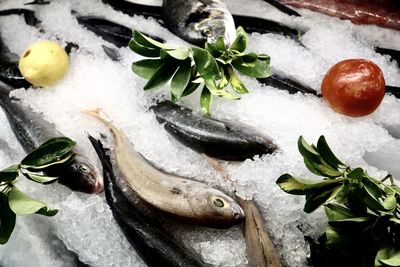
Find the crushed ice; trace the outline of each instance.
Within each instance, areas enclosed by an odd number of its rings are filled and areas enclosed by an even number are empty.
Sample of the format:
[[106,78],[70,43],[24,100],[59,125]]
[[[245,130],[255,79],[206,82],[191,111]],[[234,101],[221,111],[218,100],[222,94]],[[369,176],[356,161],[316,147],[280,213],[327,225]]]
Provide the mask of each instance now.
[[[95,154],[86,138],[85,132],[104,133],[106,129],[79,111],[100,106],[129,137],[135,148],[158,166],[170,172],[198,179],[216,186],[228,187],[202,156],[184,147],[166,133],[147,109],[157,97],[168,97],[168,89],[146,93],[141,89],[146,82],[131,73],[129,64],[139,58],[126,48],[118,49],[124,60],[113,63],[103,52],[102,45],[117,48],[78,25],[71,13],[72,9],[83,15],[97,15],[165,39],[174,44],[186,45],[151,19],[131,17],[115,11],[98,0],[72,1],[53,0],[50,5],[33,7],[42,22],[43,33],[37,29],[26,25],[20,16],[0,17],[0,32],[4,41],[12,52],[19,54],[31,43],[39,39],[56,39],[65,43],[72,40],[81,48],[71,54],[69,71],[65,79],[52,88],[39,90],[17,91],[13,94],[38,111],[43,112],[46,119],[55,123],[61,132],[80,143],[94,160]],[[400,153],[398,142],[388,132],[400,138],[400,102],[392,96],[386,96],[381,106],[373,115],[355,120],[332,112],[321,100],[311,96],[295,95],[260,85],[254,80],[243,77],[251,92],[239,101],[214,100],[213,112],[216,117],[245,123],[274,138],[281,152],[241,163],[225,164],[230,174],[238,183],[238,193],[243,196],[254,196],[261,209],[273,241],[288,266],[308,266],[309,246],[303,236],[318,237],[323,231],[326,221],[322,210],[310,215],[303,214],[304,198],[284,194],[275,184],[277,177],[286,171],[301,176],[312,177],[303,164],[295,144],[300,134],[313,143],[323,133],[337,155],[349,164],[363,166],[373,175],[384,176],[387,169],[400,176],[396,162],[390,160]],[[21,179],[20,186],[29,194],[59,209],[59,214],[51,218],[32,216],[18,218],[15,230],[8,244],[0,248],[0,266],[71,266],[80,261],[91,266],[144,266],[114,221],[103,195],[86,195],[73,192],[59,185],[38,186]],[[232,12],[272,19],[307,30],[301,41],[310,49],[305,49],[292,40],[273,34],[252,34],[250,38],[250,50],[271,55],[273,69],[278,73],[285,73],[319,90],[322,77],[329,67],[339,60],[357,57],[367,58],[379,64],[389,85],[399,85],[400,73],[398,66],[386,57],[374,53],[373,46],[377,44],[400,50],[400,33],[372,26],[355,26],[348,22],[300,9],[304,17],[294,19],[282,14],[263,1],[228,0],[227,3]],[[239,226],[224,231],[177,224],[168,228],[204,257],[206,261],[216,266],[245,266],[247,262],[244,242]],[[22,158],[24,154],[12,133],[5,116],[0,111],[0,167],[6,166]],[[19,7],[26,1],[5,0],[0,3],[0,9]],[[183,100],[181,104],[198,109],[198,93]]]

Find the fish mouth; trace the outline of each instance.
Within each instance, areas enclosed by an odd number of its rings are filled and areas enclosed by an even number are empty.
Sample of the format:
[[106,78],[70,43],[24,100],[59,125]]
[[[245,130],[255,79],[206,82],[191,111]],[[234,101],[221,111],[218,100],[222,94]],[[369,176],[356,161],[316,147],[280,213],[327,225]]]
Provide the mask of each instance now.
[[102,179],[97,179],[95,183],[94,190],[93,192],[96,194],[99,194],[103,192],[104,190],[104,183]]

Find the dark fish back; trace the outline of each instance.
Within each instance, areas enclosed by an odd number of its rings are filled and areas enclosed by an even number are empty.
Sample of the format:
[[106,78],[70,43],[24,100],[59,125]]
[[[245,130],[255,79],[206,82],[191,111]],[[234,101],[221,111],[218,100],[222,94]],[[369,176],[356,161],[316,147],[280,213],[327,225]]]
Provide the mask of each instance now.
[[192,110],[177,105],[170,101],[164,101],[151,108],[156,114],[157,119],[160,123],[164,123],[164,127],[172,136],[185,145],[194,150],[212,157],[227,160],[243,160],[254,157],[256,155],[262,155],[274,152],[278,148],[269,137],[260,134],[255,130],[250,127],[244,127],[228,122],[218,120],[196,114]]
[[99,157],[103,167],[106,200],[110,207],[114,217],[123,232],[132,246],[137,252],[148,266],[153,267],[163,266],[170,267],[179,266],[186,267],[194,267],[207,266],[198,256],[186,249],[176,241],[166,234],[156,223],[149,219],[131,202],[126,198],[117,183],[112,164],[103,147],[101,142],[90,136],[88,136],[95,149]]
[[19,100],[9,97],[9,93],[14,89],[0,82],[0,105],[4,111],[7,117],[13,131],[18,140],[21,144],[26,153],[30,153],[42,143],[53,137],[62,136],[56,129],[54,124],[48,122],[42,118],[42,115],[34,111],[29,107],[22,105]]

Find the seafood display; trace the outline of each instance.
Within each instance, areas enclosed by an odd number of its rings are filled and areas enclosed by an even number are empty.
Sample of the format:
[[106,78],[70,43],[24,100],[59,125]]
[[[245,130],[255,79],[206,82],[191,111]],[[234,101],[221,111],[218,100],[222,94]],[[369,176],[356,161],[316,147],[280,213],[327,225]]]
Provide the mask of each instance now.
[[[23,192],[59,210],[57,216],[44,220],[40,217],[18,216],[13,234],[5,245],[0,246],[0,266],[7,266],[219,266],[322,266],[326,263],[319,238],[323,234],[331,218],[325,216],[322,208],[309,215],[304,215],[303,206],[313,198],[320,206],[324,198],[289,196],[280,190],[276,180],[284,173],[297,174],[301,177],[323,175],[322,183],[329,182],[334,172],[328,165],[335,161],[324,147],[299,144],[299,135],[309,138],[325,135],[332,149],[349,166],[359,167],[375,179],[396,179],[398,169],[395,165],[400,121],[398,46],[400,35],[396,30],[396,14],[385,13],[387,9],[397,10],[397,3],[382,0],[380,8],[375,2],[340,1],[333,12],[340,17],[353,19],[356,24],[303,10],[305,1],[192,0],[188,1],[80,0],[2,0],[0,4],[0,121],[0,202],[8,191],[6,180],[14,153],[24,154],[13,145],[19,143],[28,154],[49,138],[68,136],[76,143],[74,161],[65,166],[46,169],[46,175],[60,177],[59,182],[66,185],[31,186],[21,177],[17,185]],[[28,47],[42,40],[52,41],[67,52],[69,65],[54,83],[32,85],[24,78],[20,63]],[[342,112],[338,108],[347,98],[368,95],[377,86],[368,80],[357,80],[345,73],[346,79],[325,79],[333,65],[349,59],[357,59],[354,68],[362,66],[360,59],[373,63],[379,73],[379,101],[367,112],[359,112],[365,105],[364,96],[356,106],[351,100],[345,103],[351,112]],[[0,208],[0,239],[5,220],[3,204]],[[350,17],[356,11],[369,11],[363,19]],[[317,147],[328,158],[318,165]],[[314,1],[319,10],[334,1]],[[363,24],[376,23],[380,18],[385,29]],[[39,56],[38,63],[48,63],[49,58]],[[291,189],[296,195],[302,183],[298,183]],[[383,255],[377,262],[386,262],[391,255]],[[328,99],[336,89],[334,102]],[[99,106],[101,110],[84,111]]]

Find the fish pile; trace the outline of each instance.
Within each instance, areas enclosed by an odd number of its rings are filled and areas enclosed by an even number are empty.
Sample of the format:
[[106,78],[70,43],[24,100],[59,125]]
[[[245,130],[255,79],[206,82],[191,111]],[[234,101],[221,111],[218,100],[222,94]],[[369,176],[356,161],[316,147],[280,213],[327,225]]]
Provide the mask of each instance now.
[[[4,116],[1,121],[5,126],[0,139],[18,141],[27,153],[48,137],[67,136],[78,142],[77,158],[63,174],[79,179],[79,184],[60,181],[72,189],[89,193],[101,191],[104,187],[100,177],[104,176],[105,201],[102,195],[85,195],[57,185],[41,188],[22,186],[32,196],[37,195],[61,211],[52,221],[26,217],[18,221],[21,232],[14,235],[7,246],[0,248],[0,265],[23,266],[29,262],[42,266],[111,266],[177,266],[244,266],[248,263],[243,236],[239,226],[222,229],[213,229],[197,225],[225,227],[239,223],[245,214],[230,195],[233,190],[244,199],[254,198],[284,264],[288,266],[305,266],[309,264],[309,240],[318,236],[326,223],[320,213],[305,216],[301,211],[303,199],[285,196],[274,183],[282,172],[307,173],[294,146],[299,134],[314,137],[323,133],[331,140],[335,151],[349,162],[361,165],[373,175],[384,175],[385,171],[374,168],[380,157],[368,157],[370,165],[363,159],[364,152],[379,151],[380,146],[397,139],[399,103],[395,96],[388,94],[379,110],[372,116],[363,119],[351,120],[331,112],[318,97],[321,77],[332,63],[349,56],[370,58],[381,67],[389,84],[396,90],[400,75],[398,64],[385,54],[399,49],[382,40],[376,43],[363,38],[361,27],[300,11],[284,8],[274,1],[270,5],[261,1],[206,1],[164,1],[161,7],[139,5],[120,0],[54,1],[35,1],[34,5],[24,6],[25,0],[0,2],[0,60],[0,101],[11,127]],[[142,92],[144,82],[129,71],[131,62],[138,59],[125,45],[130,39],[130,29],[134,28],[163,42],[185,45],[184,41],[199,44],[223,35],[228,45],[234,38],[234,24],[241,25],[250,33],[251,50],[271,55],[275,75],[265,80],[242,79],[251,86],[251,93],[235,103],[217,99],[213,118],[205,118],[196,112],[198,95],[187,97],[178,106],[168,101],[168,91]],[[17,57],[31,41],[48,38],[60,41],[70,51],[71,69],[64,80],[49,89],[34,89],[22,79],[16,67]],[[235,162],[222,163],[235,183],[227,182],[210,164],[207,157],[199,153]],[[88,112],[104,123],[107,127],[80,111],[100,106],[112,121],[95,112]],[[388,34],[400,38],[396,31],[382,30]],[[45,249],[38,251],[33,240]],[[245,233],[251,237],[253,233],[248,228]],[[12,130],[16,137],[9,137]],[[268,10],[262,15],[256,14]]]

